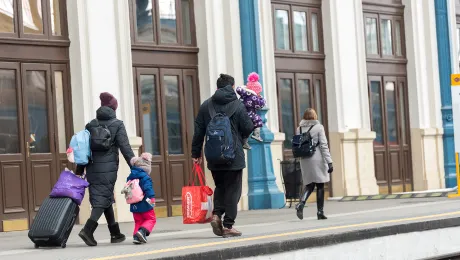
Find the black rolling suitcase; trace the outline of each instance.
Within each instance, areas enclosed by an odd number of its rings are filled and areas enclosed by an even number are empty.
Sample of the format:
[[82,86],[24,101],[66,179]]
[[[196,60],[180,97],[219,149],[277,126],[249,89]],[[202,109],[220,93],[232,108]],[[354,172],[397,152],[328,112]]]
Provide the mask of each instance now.
[[35,245],[35,248],[44,247],[61,247],[65,249],[68,237],[69,237],[79,212],[79,206],[69,198],[47,198],[41,206],[33,222],[28,234],[29,237]]

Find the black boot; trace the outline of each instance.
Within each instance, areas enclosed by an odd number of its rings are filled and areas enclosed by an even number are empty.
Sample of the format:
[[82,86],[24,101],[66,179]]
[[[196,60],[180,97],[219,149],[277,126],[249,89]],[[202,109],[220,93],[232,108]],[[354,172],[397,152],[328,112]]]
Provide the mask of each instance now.
[[325,193],[324,188],[320,189],[317,189],[317,210],[318,208],[317,216],[318,220],[324,220],[328,218],[324,215],[324,199]]
[[300,202],[300,203],[296,205],[296,211],[297,217],[301,220],[303,220],[303,210],[305,206],[306,205],[302,202]]
[[301,199],[300,203],[296,205],[297,217],[301,220],[303,220],[303,210],[306,204],[306,202],[311,194],[314,188],[314,183],[312,187],[312,185],[308,185],[305,187],[305,191]]
[[97,241],[95,240],[93,235],[98,225],[98,223],[90,219],[88,219],[83,229],[80,231],[79,236],[88,246],[97,246]]
[[119,224],[118,223],[114,223],[114,224],[108,226],[110,232],[111,238],[111,243],[120,243],[126,240],[126,239],[125,235],[120,232]]

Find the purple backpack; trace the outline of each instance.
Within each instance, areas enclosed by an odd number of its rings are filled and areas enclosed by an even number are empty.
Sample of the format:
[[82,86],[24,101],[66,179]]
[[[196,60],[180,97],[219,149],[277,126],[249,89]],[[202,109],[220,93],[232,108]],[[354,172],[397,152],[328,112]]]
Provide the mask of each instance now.
[[85,194],[85,189],[90,185],[86,180],[75,175],[70,170],[66,169],[61,174],[58,180],[54,186],[50,194],[50,197],[58,198],[61,197],[66,197],[70,198],[79,205],[81,205],[83,199]]

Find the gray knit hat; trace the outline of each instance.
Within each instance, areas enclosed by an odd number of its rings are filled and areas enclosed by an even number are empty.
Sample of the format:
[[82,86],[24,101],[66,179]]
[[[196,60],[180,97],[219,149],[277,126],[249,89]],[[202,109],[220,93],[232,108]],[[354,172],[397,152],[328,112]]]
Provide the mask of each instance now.
[[143,170],[148,174],[150,175],[151,171],[151,165],[152,155],[149,153],[144,153],[139,157],[133,157],[130,162],[132,166],[137,167]]

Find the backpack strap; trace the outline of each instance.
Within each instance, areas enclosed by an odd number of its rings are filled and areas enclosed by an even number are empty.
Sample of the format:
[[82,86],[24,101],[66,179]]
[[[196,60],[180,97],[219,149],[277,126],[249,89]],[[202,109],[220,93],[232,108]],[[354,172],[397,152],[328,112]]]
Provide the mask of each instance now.
[[212,101],[212,98],[209,98],[208,101],[208,110],[211,117],[212,118],[214,118],[216,116],[216,112]]
[[[309,133],[314,126],[315,125],[312,125],[307,132],[304,133]],[[303,127],[300,127],[300,134],[304,134],[302,132]]]
[[229,111],[227,115],[230,119],[234,114],[235,114],[239,106],[240,101],[239,100],[235,100],[230,103],[231,104],[229,108]]

